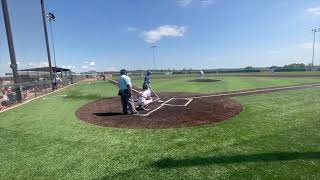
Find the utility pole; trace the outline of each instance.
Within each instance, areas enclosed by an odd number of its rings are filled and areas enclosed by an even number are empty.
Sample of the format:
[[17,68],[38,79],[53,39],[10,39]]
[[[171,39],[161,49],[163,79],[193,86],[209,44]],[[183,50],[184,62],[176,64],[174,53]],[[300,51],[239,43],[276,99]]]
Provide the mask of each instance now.
[[[52,47],[53,55],[54,64],[55,68],[57,68],[56,59],[55,50],[54,41],[52,27],[52,23],[50,22],[55,21],[55,16],[54,14],[49,12],[47,15],[46,15],[49,21],[51,36]],[[54,74],[54,82],[56,86],[57,80],[57,73],[55,69]]]
[[157,47],[158,46],[154,45],[150,47],[153,49],[153,69],[156,70],[156,66],[155,57],[155,50]]
[[320,32],[320,28],[318,29],[312,29],[313,35],[314,35],[313,42],[313,46],[312,61],[312,69],[314,66],[314,61],[315,53],[315,49],[316,35],[317,32]]
[[[319,34],[319,51],[320,49],[320,32]],[[320,31],[320,25],[318,31],[319,33]],[[319,59],[320,57],[320,50],[319,52]],[[320,64],[320,61],[319,62]]]
[[56,60],[56,55],[55,51],[54,40],[52,26],[52,21],[55,21],[55,16],[54,14],[49,12],[47,15],[47,17],[49,21],[51,36],[52,46],[53,54],[53,58],[55,67],[57,67]]
[[[20,78],[18,73],[18,69],[16,60],[14,44],[13,39],[12,31],[10,21],[9,12],[8,7],[7,0],[1,0],[3,13],[4,20],[6,31],[7,38],[9,51],[11,61],[11,65],[10,66],[12,70],[13,75],[14,83],[20,83]],[[15,85],[16,96],[17,94],[17,99],[20,103],[22,100],[22,96],[21,92],[20,85],[16,86]]]
[[44,0],[40,0],[41,7],[42,11],[42,16],[44,29],[46,45],[48,60],[49,67],[50,71],[50,81],[52,82],[51,86],[52,84],[52,90],[55,90],[55,86],[53,82],[53,70],[51,60],[50,49],[49,45],[48,34],[46,20],[46,15],[45,11]]

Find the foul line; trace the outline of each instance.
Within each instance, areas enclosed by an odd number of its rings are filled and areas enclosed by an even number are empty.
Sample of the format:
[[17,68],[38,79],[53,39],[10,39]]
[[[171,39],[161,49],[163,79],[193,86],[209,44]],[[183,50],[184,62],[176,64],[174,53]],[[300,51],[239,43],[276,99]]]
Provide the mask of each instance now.
[[287,90],[299,88],[312,87],[319,87],[320,85],[320,84],[310,84],[308,85],[291,86],[288,87],[270,88],[258,90],[253,90],[237,92],[230,93],[216,94],[211,95],[197,96],[191,97],[189,98],[196,99],[208,97],[220,97],[225,96],[240,95],[253,93],[262,92],[267,92],[281,90]]

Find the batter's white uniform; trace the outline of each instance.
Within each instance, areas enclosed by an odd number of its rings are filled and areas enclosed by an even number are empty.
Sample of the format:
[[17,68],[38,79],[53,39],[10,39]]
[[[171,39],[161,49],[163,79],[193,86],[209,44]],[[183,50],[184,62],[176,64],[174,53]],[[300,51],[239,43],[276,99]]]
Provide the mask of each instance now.
[[151,103],[152,101],[151,92],[149,88],[148,90],[146,90],[139,92],[138,103],[138,105],[144,107]]
[[204,77],[205,76],[203,71],[201,69],[200,74],[200,78],[203,79]]

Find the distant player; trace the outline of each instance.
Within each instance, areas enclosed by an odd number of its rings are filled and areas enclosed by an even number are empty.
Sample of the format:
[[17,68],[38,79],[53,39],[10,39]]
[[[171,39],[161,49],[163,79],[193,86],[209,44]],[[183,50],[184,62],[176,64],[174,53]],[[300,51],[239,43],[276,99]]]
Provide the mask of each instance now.
[[147,109],[146,108],[153,100],[151,96],[151,91],[148,86],[147,84],[143,84],[143,88],[142,91],[139,92],[138,101],[138,105],[139,105],[138,109],[145,110],[149,110]]
[[205,78],[205,74],[203,70],[200,70],[200,79],[204,79]]
[[143,86],[145,84],[149,87],[147,88],[151,88],[151,78],[152,72],[148,70],[146,73],[146,77],[145,75],[144,80]]

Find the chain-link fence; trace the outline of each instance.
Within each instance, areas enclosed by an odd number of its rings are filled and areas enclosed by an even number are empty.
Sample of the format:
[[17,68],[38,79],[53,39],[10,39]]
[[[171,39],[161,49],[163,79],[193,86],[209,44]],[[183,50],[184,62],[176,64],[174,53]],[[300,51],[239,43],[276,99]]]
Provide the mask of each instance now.
[[[13,83],[13,78],[9,76],[7,77],[0,77],[0,112],[6,109],[16,105],[27,101],[40,96],[53,92],[53,90],[59,89],[78,82],[86,79],[88,77],[85,75],[77,75],[64,72],[56,73],[56,80],[54,81],[50,80],[50,74],[43,72],[24,72],[20,76],[23,82],[17,84]],[[21,93],[21,98],[19,97]]]

